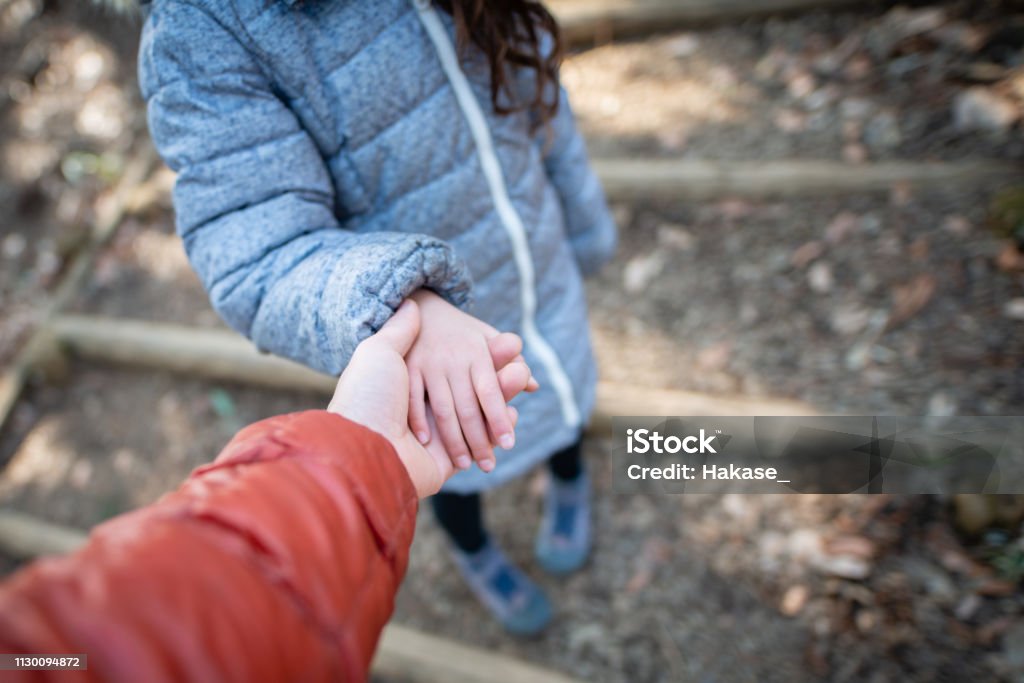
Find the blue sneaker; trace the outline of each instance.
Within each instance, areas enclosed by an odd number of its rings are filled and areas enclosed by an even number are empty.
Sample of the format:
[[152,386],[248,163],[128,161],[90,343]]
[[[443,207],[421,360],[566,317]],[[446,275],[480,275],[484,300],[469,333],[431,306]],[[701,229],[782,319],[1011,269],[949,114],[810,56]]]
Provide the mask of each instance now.
[[467,553],[453,547],[452,552],[456,565],[476,596],[500,623],[512,634],[524,636],[535,635],[542,631],[552,619],[552,608],[543,591],[507,559],[506,555],[489,539],[484,547],[473,553]]
[[590,501],[590,482],[587,472],[583,470],[577,478],[567,481],[549,475],[543,518],[535,543],[535,554],[542,567],[551,574],[565,575],[580,569],[588,558],[591,546]]

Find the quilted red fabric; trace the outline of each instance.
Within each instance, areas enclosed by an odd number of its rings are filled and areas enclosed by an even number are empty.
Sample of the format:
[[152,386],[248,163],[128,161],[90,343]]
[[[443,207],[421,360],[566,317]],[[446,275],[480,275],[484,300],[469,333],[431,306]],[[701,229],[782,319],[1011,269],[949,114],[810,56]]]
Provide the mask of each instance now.
[[343,418],[320,410],[275,417],[247,427],[231,441],[214,463],[197,469],[179,489],[146,508],[98,526],[80,552],[31,564],[0,587],[0,652],[34,654],[87,653],[87,672],[4,672],[5,680],[154,681],[364,681],[381,630],[392,613],[394,597],[406,569],[418,503],[414,487],[391,445],[382,436]]

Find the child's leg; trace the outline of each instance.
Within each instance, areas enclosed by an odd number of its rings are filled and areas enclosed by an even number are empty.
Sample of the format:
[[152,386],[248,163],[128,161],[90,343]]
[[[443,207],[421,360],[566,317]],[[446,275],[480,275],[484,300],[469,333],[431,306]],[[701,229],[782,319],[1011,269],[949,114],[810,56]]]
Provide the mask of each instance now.
[[552,476],[549,483],[541,526],[535,543],[535,553],[541,565],[551,573],[560,575],[572,572],[583,566],[589,554],[591,543],[590,514],[590,483],[584,468],[581,452],[581,440],[554,454],[549,460],[548,465]]
[[548,461],[548,466],[551,473],[560,480],[569,481],[576,479],[582,472],[581,439],[567,448],[554,454]]
[[460,550],[466,553],[474,553],[483,548],[487,541],[487,534],[483,526],[481,499],[479,494],[442,493],[433,496],[431,500],[435,515],[441,527],[445,530],[453,544]]
[[439,493],[432,498],[432,505],[439,524],[445,530],[453,545],[453,560],[475,595],[508,630],[517,634],[528,635],[537,633],[545,627],[552,617],[551,607],[541,589],[507,559],[502,551],[489,537],[483,525],[482,503],[480,494],[465,495],[450,493]]

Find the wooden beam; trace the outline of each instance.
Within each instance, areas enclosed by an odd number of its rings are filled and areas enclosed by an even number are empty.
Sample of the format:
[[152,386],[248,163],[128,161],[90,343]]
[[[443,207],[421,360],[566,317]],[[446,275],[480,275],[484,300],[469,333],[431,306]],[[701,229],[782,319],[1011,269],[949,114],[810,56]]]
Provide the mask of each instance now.
[[753,397],[729,395],[714,395],[675,389],[655,389],[617,383],[599,382],[597,392],[597,405],[587,432],[592,436],[612,436],[612,417],[647,416],[803,416],[818,415],[819,411],[809,404],[795,400],[770,397]]
[[[258,352],[252,344],[239,335],[225,330],[191,328],[187,326],[76,315],[59,315],[52,320],[50,328],[56,342],[83,359],[172,371],[215,379],[282,389],[318,391],[329,397],[337,380],[292,362]],[[656,389],[601,382],[598,388],[598,403],[592,420],[591,433],[595,435],[611,434],[611,416],[703,416],[812,415],[818,412],[806,403],[784,399],[713,395],[678,390]]]
[[1024,165],[995,161],[949,162],[884,162],[856,165],[839,162],[807,160],[798,161],[734,162],[658,159],[606,159],[594,159],[593,164],[610,199],[625,201],[656,199],[671,200],[705,200],[726,197],[762,198],[814,196],[841,194],[889,192],[895,185],[904,184],[913,189],[941,190],[968,187],[980,187],[1024,177]]
[[0,552],[7,556],[22,560],[29,560],[42,556],[72,552],[85,542],[87,535],[79,530],[50,523],[32,516],[11,510],[0,510]]
[[373,674],[410,683],[434,683],[438,681],[449,683],[571,683],[575,680],[565,675],[492,651],[469,646],[444,638],[426,634],[400,625],[392,624],[385,628],[372,667]]
[[747,18],[800,12],[819,9],[834,10],[861,4],[850,0],[585,0],[551,0],[550,6],[568,43],[575,45],[606,42],[613,38],[626,37],[661,31],[695,27]]
[[[554,671],[498,653],[484,650],[394,624],[389,624],[383,631],[372,666],[373,674],[410,683],[433,683],[440,680],[449,683],[533,683],[538,680],[547,683],[573,683],[573,679]],[[17,559],[28,560],[43,556],[73,552],[86,542],[88,535],[79,530],[50,523],[28,515],[9,510],[0,510],[0,552]]]
[[78,315],[59,315],[52,320],[50,328],[57,342],[75,355],[85,359],[164,370],[222,380],[281,389],[319,391],[329,396],[335,387],[336,379],[275,356],[261,353],[241,335],[223,329],[207,329],[171,324]]

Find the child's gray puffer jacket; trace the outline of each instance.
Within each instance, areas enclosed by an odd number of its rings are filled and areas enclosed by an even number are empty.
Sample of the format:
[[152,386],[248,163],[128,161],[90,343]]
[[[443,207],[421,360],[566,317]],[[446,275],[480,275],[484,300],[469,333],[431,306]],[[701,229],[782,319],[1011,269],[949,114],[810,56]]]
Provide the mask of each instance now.
[[[407,295],[425,286],[498,329],[523,335],[526,357],[543,389],[514,401],[521,414],[515,451],[502,455],[493,475],[474,470],[455,475],[444,490],[473,492],[507,481],[574,440],[594,403],[596,382],[581,275],[594,271],[612,256],[616,231],[564,94],[549,132],[531,133],[531,114],[496,115],[491,105],[487,59],[474,49],[457,57],[450,17],[423,0],[157,0],[150,5],[140,50],[140,84],[148,104],[151,135],[165,160],[179,175],[174,194],[179,234],[219,314],[261,348],[329,373],[340,374],[357,344],[382,326]],[[531,76],[520,75],[516,87],[532,93]]]

